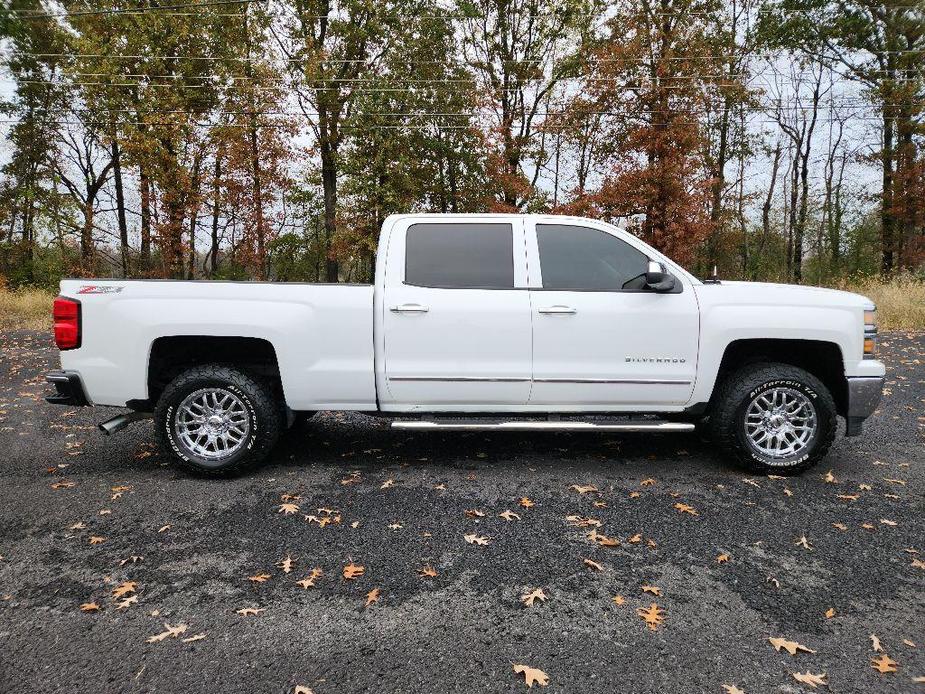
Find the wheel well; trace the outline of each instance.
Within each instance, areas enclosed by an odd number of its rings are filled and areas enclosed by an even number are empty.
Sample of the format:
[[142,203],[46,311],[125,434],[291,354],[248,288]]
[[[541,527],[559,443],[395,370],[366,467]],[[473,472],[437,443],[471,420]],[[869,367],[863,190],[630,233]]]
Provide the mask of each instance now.
[[[143,404],[153,408],[167,384],[183,371],[194,366],[210,363],[218,363],[244,369],[250,373],[261,376],[269,381],[282,398],[282,388],[279,367],[275,351],[271,343],[264,339],[244,337],[187,336],[171,336],[156,339],[152,345],[149,362],[147,383],[149,400]],[[142,403],[138,403],[134,409],[140,409]]]
[[790,339],[746,339],[734,341],[727,346],[720,365],[716,383],[719,384],[728,374],[746,364],[767,361],[785,363],[802,368],[819,378],[831,393],[836,405],[837,412],[844,416],[847,411],[848,396],[843,357],[838,344],[823,341]]

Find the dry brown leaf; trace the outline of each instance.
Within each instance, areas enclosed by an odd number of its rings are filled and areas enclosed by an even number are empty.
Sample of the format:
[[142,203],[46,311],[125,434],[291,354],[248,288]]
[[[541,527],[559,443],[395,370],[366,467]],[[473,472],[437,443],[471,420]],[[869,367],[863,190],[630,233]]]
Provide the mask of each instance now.
[[315,581],[322,576],[322,570],[319,568],[313,568],[310,572],[308,577],[296,582],[296,584],[307,590],[307,589],[315,587]]
[[499,512],[499,517],[503,518],[507,521],[519,520],[522,518],[518,514],[510,510],[506,510],[500,513]]
[[848,528],[845,524],[837,522],[836,523],[832,523],[833,527],[840,530],[841,531],[846,531],[849,529]]
[[531,592],[523,595],[519,598],[525,606],[532,607],[537,599],[541,601],[546,601],[547,597],[542,588],[537,588]]
[[56,490],[61,489],[67,489],[76,486],[76,483],[72,481],[61,480],[57,482],[52,484],[51,483],[51,488]]
[[699,515],[695,508],[681,502],[674,504],[674,508],[678,510],[681,513],[686,513],[695,516]]
[[138,595],[132,595],[118,602],[116,606],[117,610],[125,609],[134,604],[137,604],[138,600]]
[[85,527],[87,527],[85,523],[81,521],[74,523],[73,525],[69,527],[69,530],[82,530],[87,528]]
[[807,685],[814,689],[818,686],[828,686],[828,683],[825,681],[826,673],[814,674],[808,671],[805,673],[792,673],[792,676],[799,682]]
[[782,649],[786,650],[791,655],[795,655],[800,651],[808,653],[814,653],[817,652],[795,641],[790,641],[781,637],[768,637],[771,644],[778,652]]
[[602,522],[596,519],[593,519],[589,517],[584,517],[576,515],[570,515],[565,518],[567,522],[576,527],[602,527]]
[[726,693],[727,694],[747,694],[735,685],[724,684],[722,686]]
[[541,670],[522,664],[513,664],[513,671],[517,674],[523,674],[525,678],[525,683],[528,688],[532,688],[533,684],[537,684],[541,686],[547,686],[549,681],[548,675]]
[[871,660],[871,667],[873,668],[882,674],[896,672],[898,663],[892,659],[887,654],[883,654],[878,658]]
[[276,566],[281,569],[284,573],[288,574],[292,571],[294,564],[294,560],[291,556],[287,554],[285,558],[276,563]]
[[887,519],[880,519],[880,523],[888,526],[893,527],[897,526],[897,522]]
[[532,500],[527,497],[522,497],[518,502],[521,507],[526,508],[530,508],[535,506],[535,504]]
[[296,685],[293,691],[293,694],[314,694],[314,692],[309,688],[305,686],[301,685]]
[[367,593],[366,598],[365,607],[369,608],[368,607],[379,600],[380,590],[377,586]]
[[574,484],[570,485],[570,489],[573,489],[581,495],[588,493],[595,492],[599,492],[598,488],[592,485],[582,485]]
[[159,642],[169,638],[175,638],[186,632],[189,627],[185,624],[181,624],[174,626],[164,622],[165,631],[147,638],[145,642],[152,643]]
[[830,619],[834,617],[836,613],[835,609],[833,608],[828,608],[830,609],[826,610],[825,615],[826,619]]
[[385,481],[380,485],[380,489],[386,489],[394,486],[394,481],[393,479],[389,479]]
[[824,478],[824,481],[828,483],[837,483],[837,480],[833,473],[834,472],[830,469],[826,474]]
[[268,574],[259,574],[248,577],[248,580],[255,584],[261,584],[265,582],[272,577]]
[[649,608],[637,608],[637,614],[643,619],[650,630],[655,631],[661,624],[664,620],[663,613],[665,612],[654,602],[650,604]]
[[344,567],[342,574],[343,574],[344,579],[351,580],[355,579],[360,576],[365,572],[365,568],[361,566],[351,563]]
[[422,577],[435,577],[438,575],[436,570],[430,565],[426,565],[418,570],[418,574]]
[[878,653],[883,651],[880,640],[875,634],[871,634],[869,638],[870,638],[871,642],[871,647],[873,651]]
[[640,589],[644,592],[649,593],[657,597],[661,597],[661,589],[658,587],[650,585],[643,585]]
[[480,518],[485,516],[484,512],[478,509],[470,509],[464,511],[464,515],[469,518]]
[[467,543],[471,544],[482,545],[486,545],[491,542],[490,538],[473,534],[464,534],[464,539]]
[[628,539],[628,542],[632,544],[636,544],[641,542],[642,540],[642,535],[637,533]]
[[205,639],[207,634],[201,633],[181,640],[184,643],[190,643]]
[[625,604],[626,600],[623,596],[619,595],[612,597],[612,601],[613,601],[615,605],[621,606]]
[[656,484],[656,480],[652,478],[649,478],[642,480],[640,484],[642,486],[650,486]]
[[105,542],[106,538],[98,536],[91,536],[89,539],[89,543],[92,545],[96,545],[101,544]]
[[731,557],[727,554],[723,553],[719,555],[718,555],[716,559],[717,564],[718,563],[727,563]]
[[86,612],[98,611],[101,609],[99,604],[95,602],[88,602],[80,605],[80,610]]
[[583,563],[590,568],[596,571],[603,571],[603,566],[597,562],[587,558],[583,559]]
[[132,581],[125,581],[113,589],[112,594],[113,592],[114,597],[122,597],[130,593],[135,592],[136,588],[138,584]]
[[294,503],[281,503],[278,509],[278,513],[281,513],[285,515],[289,515],[294,514],[300,511],[300,506]]
[[913,568],[925,569],[925,561],[920,560],[915,558],[913,558],[911,564]]
[[620,545],[618,540],[598,533],[596,529],[593,529],[587,536],[588,539],[600,546],[605,547],[615,547]]
[[812,550],[813,548],[809,542],[805,535],[803,535],[795,541],[794,544],[808,550]]
[[255,616],[261,612],[265,611],[265,608],[256,608],[249,607],[236,610],[235,613],[241,616],[247,617],[248,616]]

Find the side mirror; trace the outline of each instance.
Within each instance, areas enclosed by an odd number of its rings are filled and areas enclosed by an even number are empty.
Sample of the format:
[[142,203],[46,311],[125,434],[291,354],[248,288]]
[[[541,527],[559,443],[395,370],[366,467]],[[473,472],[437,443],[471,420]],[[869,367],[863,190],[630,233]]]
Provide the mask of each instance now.
[[675,288],[676,279],[657,261],[651,260],[650,259],[645,277],[646,287],[651,290],[657,292],[668,292]]

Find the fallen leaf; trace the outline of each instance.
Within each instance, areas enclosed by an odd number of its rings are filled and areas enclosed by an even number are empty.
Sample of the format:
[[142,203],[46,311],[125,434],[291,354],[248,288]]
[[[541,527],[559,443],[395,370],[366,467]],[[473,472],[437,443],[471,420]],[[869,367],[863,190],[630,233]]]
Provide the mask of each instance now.
[[898,663],[890,658],[887,654],[883,654],[878,658],[871,660],[871,667],[873,668],[882,674],[896,672]]
[[903,639],[903,643],[909,647],[914,648],[918,647],[914,644],[916,643],[908,639]]
[[590,559],[583,559],[583,563],[592,569],[598,571],[603,571],[603,566],[600,564]]
[[891,520],[885,519],[880,519],[880,523],[891,527],[894,527],[898,524],[896,522]]
[[534,683],[544,686],[548,685],[549,679],[548,675],[541,670],[521,664],[513,664],[513,671],[517,674],[523,674],[525,678],[525,683],[528,688],[532,688]]
[[353,580],[360,576],[365,572],[365,568],[361,566],[351,563],[344,567],[342,574],[345,580]]
[[817,652],[795,641],[790,641],[784,638],[778,637],[768,637],[771,644],[778,652],[782,649],[786,650],[791,655],[796,655],[798,651],[809,653],[814,653]]
[[261,584],[265,582],[272,577],[268,574],[259,574],[248,577],[248,580],[255,584]]
[[169,523],[159,528],[157,532],[162,533],[168,530],[172,527]]
[[800,546],[808,550],[812,550],[813,549],[805,535],[804,534],[794,542],[795,545]]
[[105,542],[106,538],[98,536],[91,536],[89,539],[89,543],[92,545],[96,545],[101,544]]
[[276,566],[281,569],[284,573],[289,574],[292,570],[294,565],[294,561],[292,557],[288,553],[285,558],[276,563]]
[[620,606],[624,605],[626,601],[624,597],[620,595],[619,595],[612,597],[612,601],[617,605]]
[[871,642],[871,647],[873,651],[878,653],[883,651],[880,640],[875,634],[871,634],[869,638],[870,638]]
[[201,633],[181,640],[184,643],[190,643],[205,639],[207,634]]
[[828,620],[829,619],[833,618],[835,616],[836,612],[834,608],[830,608],[825,612],[825,616]]
[[697,511],[693,507],[683,503],[679,503],[674,504],[674,508],[680,512],[689,514],[695,516],[699,515]]
[[531,592],[521,596],[520,600],[525,606],[532,607],[537,599],[541,601],[546,601],[547,597],[542,588],[537,588]]
[[840,494],[835,497],[847,501],[856,501],[861,497],[857,494]]
[[310,572],[308,577],[296,582],[301,587],[306,590],[315,586],[315,581],[322,576],[322,570],[319,568],[313,568]]
[[650,585],[643,585],[640,589],[644,592],[649,593],[657,597],[661,597],[661,589],[658,587]]
[[95,602],[88,602],[80,605],[80,610],[86,612],[98,611],[101,609],[99,604]]
[[828,483],[837,483],[837,480],[834,475],[832,470],[830,469],[826,474],[824,478],[824,481]]
[[289,515],[294,514],[300,511],[300,506],[294,503],[284,503],[279,505],[278,513],[281,513],[285,515]]
[[164,622],[165,631],[147,638],[145,642],[152,643],[159,642],[169,638],[175,638],[186,632],[189,627],[185,624],[181,624],[174,626]]
[[365,607],[369,608],[368,607],[379,600],[380,590],[377,586],[367,593],[366,598]]
[[464,536],[465,541],[470,544],[482,545],[486,545],[491,542],[490,538],[476,535],[477,534],[468,534]]
[[844,524],[835,522],[837,523],[832,523],[833,527],[840,530],[841,531],[848,531],[848,527]]
[[810,686],[815,689],[817,685],[828,686],[828,683],[825,681],[826,673],[814,674],[808,671],[805,673],[792,673],[792,676],[799,682]]
[[628,542],[632,544],[636,544],[642,541],[642,535],[640,534],[636,534],[634,535],[628,539]]
[[735,685],[723,684],[725,685],[721,685],[727,694],[747,694]]
[[422,577],[433,577],[437,576],[437,572],[430,564],[418,569],[418,574]]
[[118,602],[116,606],[117,610],[125,609],[134,604],[137,604],[138,600],[138,595],[132,595]]
[[637,608],[637,614],[643,619],[650,630],[655,631],[657,628],[664,620],[663,616],[664,612],[654,601],[648,608]]
[[122,597],[130,593],[135,592],[137,586],[137,582],[127,581],[114,588],[112,592],[115,597]]
[[565,518],[567,522],[576,527],[601,527],[602,523],[601,521],[587,517],[583,517],[576,515],[570,515]]
[[484,512],[478,509],[464,510],[464,515],[469,518],[480,518],[485,516]]
[[535,503],[530,499],[526,497],[522,497],[519,501],[519,505],[524,508],[530,508],[535,506]]
[[87,528],[85,527],[87,527],[85,523],[81,521],[82,522],[77,522],[73,524],[73,525],[69,527],[69,530],[82,530]]
[[235,611],[236,614],[246,617],[251,616],[255,616],[261,612],[265,611],[265,608],[261,608],[245,607],[247,608],[242,608]]
[[600,546],[605,547],[615,547],[620,545],[618,540],[598,533],[596,529],[587,534],[588,539]]
[[57,482],[50,485],[52,489],[58,490],[59,489],[67,489],[76,486],[75,482],[65,480],[61,480]]
[[297,685],[293,690],[293,694],[315,694],[310,688],[301,685]]
[[391,487],[394,486],[394,481],[393,479],[389,479],[385,481],[380,485],[380,489],[386,489]]
[[582,495],[592,492],[599,492],[598,488],[592,485],[582,485],[574,484],[569,487]]
[[718,555],[716,559],[717,564],[718,563],[726,563],[728,562],[730,558],[728,554],[723,553],[719,555]]
[[507,521],[519,520],[522,518],[518,514],[510,510],[506,510],[500,513],[499,512],[499,517],[503,518]]
[[911,564],[912,567],[915,568],[925,569],[925,561],[920,560],[915,558],[913,558]]
[[656,484],[656,480],[652,478],[643,479],[640,483],[641,486],[650,486]]

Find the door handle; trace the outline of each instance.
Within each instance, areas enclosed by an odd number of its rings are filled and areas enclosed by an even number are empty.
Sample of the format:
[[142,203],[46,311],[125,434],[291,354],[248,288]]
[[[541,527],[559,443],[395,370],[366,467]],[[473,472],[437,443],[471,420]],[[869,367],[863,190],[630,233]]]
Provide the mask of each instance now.
[[396,313],[425,313],[429,311],[429,307],[414,303],[398,305],[390,307],[390,311]]
[[555,306],[539,308],[538,311],[540,314],[553,315],[559,314],[568,315],[573,315],[577,313],[577,309],[568,306],[560,305],[555,305]]

